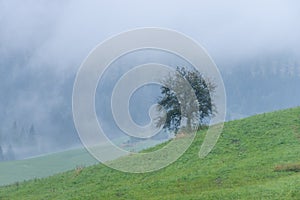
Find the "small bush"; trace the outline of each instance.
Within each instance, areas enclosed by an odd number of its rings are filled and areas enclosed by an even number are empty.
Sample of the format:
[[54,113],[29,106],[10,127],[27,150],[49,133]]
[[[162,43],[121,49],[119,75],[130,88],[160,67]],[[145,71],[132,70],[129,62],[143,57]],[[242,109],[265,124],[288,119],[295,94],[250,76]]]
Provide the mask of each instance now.
[[300,172],[300,163],[292,163],[288,164],[284,164],[278,165],[275,167],[274,171],[281,172]]
[[84,168],[83,166],[77,166],[75,170],[75,175],[77,176],[81,173]]

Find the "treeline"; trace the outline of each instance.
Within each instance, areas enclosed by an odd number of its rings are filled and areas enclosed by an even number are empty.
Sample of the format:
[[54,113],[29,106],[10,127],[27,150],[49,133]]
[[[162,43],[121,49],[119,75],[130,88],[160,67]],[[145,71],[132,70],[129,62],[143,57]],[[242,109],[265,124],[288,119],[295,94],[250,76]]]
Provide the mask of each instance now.
[[8,130],[4,132],[0,132],[0,161],[14,160],[18,158],[20,158],[27,154],[32,150],[37,148],[38,144],[37,140],[37,136],[35,128],[33,124],[27,127],[23,126],[21,128],[15,120],[12,125]]

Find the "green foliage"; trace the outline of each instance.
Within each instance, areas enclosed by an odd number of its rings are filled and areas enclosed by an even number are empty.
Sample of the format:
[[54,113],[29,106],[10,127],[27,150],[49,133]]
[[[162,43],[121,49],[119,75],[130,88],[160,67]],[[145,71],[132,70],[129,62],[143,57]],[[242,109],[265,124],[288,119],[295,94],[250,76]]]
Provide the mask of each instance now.
[[[205,130],[199,131],[192,145],[178,160],[169,166],[156,172],[141,174],[133,174],[123,173],[109,168],[101,164],[94,166],[78,169],[43,179],[37,179],[0,188],[0,199],[102,199],[228,199],[300,199],[300,173],[293,171],[274,171],[274,166],[292,163],[300,163],[300,145],[300,107],[271,113],[263,114],[240,120],[225,123],[225,127],[221,136],[212,152],[203,159],[199,159],[198,153],[205,134]],[[161,148],[165,145],[163,144],[151,149],[151,151]]]
[[[183,67],[181,68],[177,67],[175,74],[171,74],[163,80],[164,86],[161,87],[161,93],[162,95],[158,101],[158,103],[161,107],[160,106],[160,110],[164,109],[166,112],[166,118],[158,118],[157,122],[157,126],[165,125],[163,128],[173,131],[176,133],[181,125],[181,121],[183,117],[187,119],[187,123],[186,128],[191,129],[190,126],[199,126],[203,125],[206,119],[214,114],[214,105],[210,96],[214,94],[215,87],[213,83],[207,79],[204,78],[202,74],[195,70],[189,70]],[[186,80],[191,87],[185,86]],[[185,109],[181,109],[183,105]]]

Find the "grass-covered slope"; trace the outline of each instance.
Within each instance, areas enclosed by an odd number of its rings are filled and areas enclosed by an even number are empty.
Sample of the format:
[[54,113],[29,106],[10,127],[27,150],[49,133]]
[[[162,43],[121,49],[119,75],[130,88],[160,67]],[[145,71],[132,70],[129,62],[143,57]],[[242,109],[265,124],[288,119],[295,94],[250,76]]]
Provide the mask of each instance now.
[[59,173],[63,172],[68,171],[77,167],[77,166],[90,165],[97,163],[97,161],[84,149],[75,149],[51,154],[33,158],[29,159],[21,160],[14,161],[0,162],[0,186],[10,184],[21,181],[26,180],[37,178],[46,177]]
[[203,132],[199,132],[193,144],[181,158],[171,165],[159,171],[143,174],[132,174],[124,173],[99,165],[71,171],[53,176],[48,178],[35,180],[0,188],[0,199],[300,199],[300,174],[296,169],[300,162],[300,107],[276,112],[259,115],[244,119],[226,123],[224,130],[217,144],[211,153],[205,159],[199,159],[198,152],[204,136]]

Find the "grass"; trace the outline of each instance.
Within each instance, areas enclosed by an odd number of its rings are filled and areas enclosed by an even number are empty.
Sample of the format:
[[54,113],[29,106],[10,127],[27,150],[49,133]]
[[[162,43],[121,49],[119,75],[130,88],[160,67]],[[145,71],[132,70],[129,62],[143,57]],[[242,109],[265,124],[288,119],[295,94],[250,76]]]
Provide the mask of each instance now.
[[75,149],[48,155],[34,158],[30,159],[14,161],[4,162],[0,162],[0,185],[5,185],[26,180],[38,178],[45,177],[62,172],[71,170],[77,167],[96,164],[97,162],[86,150],[82,149]]
[[[98,163],[86,150],[82,148],[75,149],[51,154],[37,157],[29,159],[23,160],[4,162],[0,162],[0,186],[31,179],[46,177],[59,173],[68,171],[78,167],[84,167],[94,165]],[[145,145],[145,143],[136,145],[128,148],[126,149],[130,151],[136,150],[135,151],[141,150],[144,146],[155,145],[158,141],[151,141]],[[128,138],[121,138],[120,141],[113,141],[117,144],[127,139]]]
[[[175,162],[169,166],[158,171],[142,174],[132,174],[120,172],[109,168],[101,164],[84,168],[80,167],[68,172],[55,175],[47,178],[37,179],[7,186],[0,187],[0,199],[129,199],[300,199],[300,173],[296,170],[288,170],[296,167],[300,161],[300,108],[294,108],[275,112],[258,115],[240,120],[232,121],[225,124],[223,132],[215,147],[211,153],[203,159],[199,159],[198,154],[205,132],[200,131],[189,149]],[[150,150],[159,149],[160,145]]]

